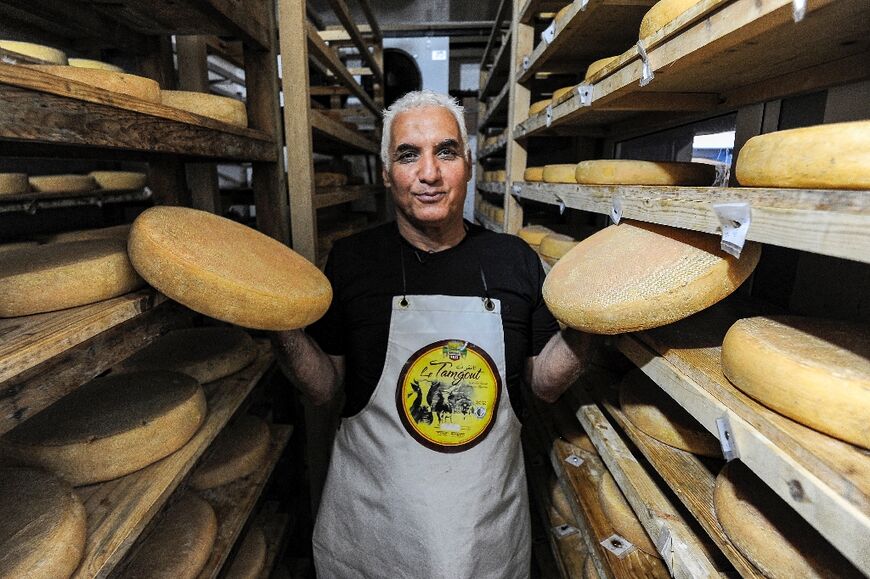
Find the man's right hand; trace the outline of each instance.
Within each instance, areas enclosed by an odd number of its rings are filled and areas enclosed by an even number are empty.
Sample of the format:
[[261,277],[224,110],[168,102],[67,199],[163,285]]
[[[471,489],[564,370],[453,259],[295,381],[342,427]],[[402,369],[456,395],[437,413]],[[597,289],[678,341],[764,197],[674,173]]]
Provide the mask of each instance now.
[[302,330],[271,332],[271,339],[276,357],[281,368],[290,381],[315,405],[325,404],[332,400],[343,386],[345,373],[345,356],[332,356],[325,353],[314,340]]

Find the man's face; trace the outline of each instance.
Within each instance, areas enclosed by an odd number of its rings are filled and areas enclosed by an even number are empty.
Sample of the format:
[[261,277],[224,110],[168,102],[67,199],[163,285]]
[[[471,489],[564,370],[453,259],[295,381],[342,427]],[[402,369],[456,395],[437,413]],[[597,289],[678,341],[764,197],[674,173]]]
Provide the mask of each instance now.
[[397,209],[414,227],[428,227],[460,223],[466,194],[466,185],[470,178],[470,160],[466,157],[457,122],[449,110],[442,107],[427,107],[414,109],[400,113],[394,118],[391,129],[390,168],[384,170],[384,182],[390,189]]

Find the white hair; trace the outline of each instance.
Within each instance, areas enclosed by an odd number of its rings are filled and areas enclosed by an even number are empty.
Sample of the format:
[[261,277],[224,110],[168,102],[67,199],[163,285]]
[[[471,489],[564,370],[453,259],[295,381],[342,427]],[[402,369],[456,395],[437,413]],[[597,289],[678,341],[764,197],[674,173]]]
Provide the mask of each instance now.
[[383,112],[383,125],[381,145],[381,159],[385,168],[389,168],[391,164],[390,153],[392,124],[396,116],[400,113],[414,109],[432,107],[442,107],[448,110],[454,117],[458,125],[465,156],[470,153],[470,149],[464,115],[464,109],[455,98],[448,95],[426,89],[407,93],[396,101]]

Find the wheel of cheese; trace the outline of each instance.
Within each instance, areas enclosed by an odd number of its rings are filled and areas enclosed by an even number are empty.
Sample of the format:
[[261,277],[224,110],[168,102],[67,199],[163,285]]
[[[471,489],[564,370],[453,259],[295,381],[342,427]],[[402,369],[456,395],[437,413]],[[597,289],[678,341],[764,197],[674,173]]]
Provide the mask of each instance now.
[[98,240],[42,245],[3,252],[0,256],[0,317],[14,317],[53,311],[88,304],[116,297],[142,287],[144,283],[133,268],[128,257],[124,241],[113,239]]
[[594,563],[593,559],[591,555],[587,555],[584,563],[583,574],[583,579],[599,579],[600,577]]
[[656,32],[664,27],[690,8],[699,2],[699,0],[660,0],[646,13],[641,22],[639,32],[639,38],[644,39]]
[[73,241],[79,241],[103,239],[116,239],[126,241],[129,235],[131,224],[122,224],[120,225],[94,229],[72,231],[59,233],[51,236],[45,241],[48,243],[65,243]]
[[346,185],[348,180],[347,175],[341,173],[329,172],[317,172],[315,175],[315,187],[337,187]]
[[670,446],[698,455],[718,458],[722,457],[718,440],[706,430],[686,411],[639,369],[634,369],[625,375],[619,386],[619,398],[621,409],[634,426],[651,437]]
[[523,179],[528,182],[543,182],[543,175],[544,167],[542,166],[540,167],[529,167],[525,169]]
[[587,80],[589,79],[612,62],[618,59],[619,55],[600,59],[593,62],[589,65],[586,71],[584,79]]
[[545,226],[537,225],[529,225],[518,230],[517,235],[533,248],[536,252],[544,237],[555,232]]
[[281,243],[248,227],[204,211],[181,207],[159,206],[150,208],[136,218],[130,233],[128,249],[132,263],[143,278],[167,296],[198,312],[217,319],[245,327],[268,330],[286,330],[304,327],[319,319],[327,310],[332,298],[332,289],[327,279],[318,268]]
[[183,110],[219,121],[228,124],[241,127],[248,127],[248,121],[245,103],[236,99],[204,93],[187,91],[162,91],[160,95],[161,101],[164,105]]
[[235,557],[223,579],[257,579],[263,570],[266,559],[266,542],[264,534],[261,528],[254,525],[248,532],[239,547]]
[[160,88],[157,82],[149,78],[108,70],[70,66],[48,65],[28,65],[29,67],[52,75],[79,82],[110,92],[121,94],[149,102],[156,103],[160,102]]
[[147,184],[147,177],[145,173],[126,171],[93,171],[89,175],[93,177],[99,187],[104,190],[119,191],[142,190]]
[[213,508],[203,499],[190,492],[184,492],[177,501],[169,507],[145,539],[139,545],[125,570],[124,577],[131,579],[193,579],[197,577],[207,562],[213,549],[218,529],[218,521]]
[[737,155],[736,176],[741,185],[759,187],[856,189],[862,190],[870,189],[870,120],[830,124],[786,130],[760,135],[749,139]]
[[201,463],[192,476],[190,482],[192,489],[203,490],[220,486],[249,475],[260,467],[266,459],[270,444],[270,433],[268,425],[259,417],[248,415],[242,415],[235,422],[224,429],[212,444],[210,453]]
[[107,63],[97,60],[81,58],[69,58],[68,63],[70,66],[82,68],[96,69],[124,73],[124,69],[118,66]]
[[9,578],[48,579],[67,578],[77,569],[83,553],[86,539],[86,512],[81,502],[68,483],[53,475],[41,470],[17,467],[0,467],[0,573],[0,577]]
[[543,172],[543,181],[549,183],[576,183],[575,176],[575,172],[576,164],[554,164],[552,165],[545,165]]
[[40,245],[35,241],[24,241],[20,242],[5,243],[0,244],[0,253],[8,251],[14,251],[23,248],[31,248]]
[[494,172],[493,179],[494,182],[501,182],[499,183],[505,182],[507,177],[506,175],[506,171],[504,170],[498,170]]
[[748,468],[739,461],[732,461],[727,464],[717,477],[714,493],[714,505],[717,518],[726,534],[735,547],[769,579],[858,578],[863,576],[842,555]]
[[558,89],[553,92],[552,101],[554,103],[558,102],[563,96],[569,94],[575,89],[576,85],[570,85],[572,86],[563,87]]
[[66,55],[63,51],[53,48],[33,43],[7,40],[0,40],[0,49],[6,50],[51,64],[62,65],[66,65],[68,61]]
[[641,161],[631,160],[594,160],[577,163],[574,177],[577,183],[586,184],[615,185],[712,186],[716,177],[716,169],[713,165],[702,163]]
[[545,99],[531,104],[529,110],[529,116],[533,116],[543,111],[552,103],[552,99]]
[[569,251],[578,244],[578,241],[567,235],[552,233],[543,238],[537,251],[548,264],[553,265]]
[[98,187],[94,178],[88,175],[79,175],[67,174],[64,175],[31,176],[28,180],[30,188],[35,192],[50,193],[82,193],[94,191]]
[[722,344],[722,367],[726,376],[735,386],[771,409],[807,426],[870,450],[870,332],[870,326],[853,322],[793,316],[772,316],[741,319],[729,329]]
[[195,379],[201,384],[209,383],[235,373],[249,365],[257,356],[257,347],[250,335],[237,327],[201,327],[175,330],[164,335],[126,359],[117,366],[118,371],[147,370],[167,370],[187,374]]
[[496,206],[493,211],[493,220],[497,223],[503,223],[504,219],[504,208]]
[[92,380],[6,433],[0,441],[3,453],[23,464],[44,468],[58,474],[75,486],[115,479],[145,467],[169,455],[188,442],[206,417],[206,402],[201,386],[189,376],[172,372],[154,371],[112,375]]
[[606,519],[610,522],[615,532],[627,540],[640,550],[654,557],[661,557],[613,478],[609,473],[605,472],[601,478],[600,495],[602,509]]
[[551,476],[549,483],[550,491],[549,495],[550,503],[553,508],[558,514],[563,521],[573,523],[575,520],[575,516],[571,508],[570,503],[559,482],[558,478]]
[[28,176],[23,173],[0,173],[0,196],[7,195],[15,195],[29,192],[29,185]]
[[545,301],[555,317],[570,327],[591,333],[616,334],[654,328],[680,320],[711,306],[732,293],[752,273],[760,258],[761,246],[752,242],[745,244],[740,260],[721,251],[718,238],[712,235],[653,224],[623,220],[620,224],[608,227],[583,240],[554,266],[544,282],[543,293]]

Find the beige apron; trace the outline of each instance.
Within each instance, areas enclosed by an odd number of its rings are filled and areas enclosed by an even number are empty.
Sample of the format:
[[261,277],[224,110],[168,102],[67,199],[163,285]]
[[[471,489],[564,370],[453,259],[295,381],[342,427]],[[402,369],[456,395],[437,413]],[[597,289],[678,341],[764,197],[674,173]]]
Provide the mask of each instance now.
[[385,367],[372,398],[360,414],[343,420],[337,434],[313,538],[314,557],[319,579],[383,578],[481,578],[504,579],[529,577],[530,527],[526,479],[520,441],[520,424],[512,409],[505,384],[504,340],[499,301],[475,297],[435,296],[394,297]]

